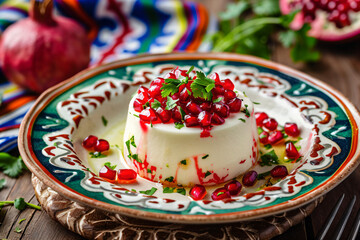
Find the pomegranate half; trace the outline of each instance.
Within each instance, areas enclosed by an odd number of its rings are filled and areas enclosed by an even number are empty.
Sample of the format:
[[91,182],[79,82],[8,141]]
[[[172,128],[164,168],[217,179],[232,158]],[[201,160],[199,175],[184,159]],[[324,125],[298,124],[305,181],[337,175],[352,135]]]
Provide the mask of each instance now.
[[30,17],[19,21],[7,28],[3,33],[0,44],[0,56],[1,68],[8,79],[14,83],[38,93],[42,92],[46,89],[70,77],[88,66],[90,59],[90,41],[87,37],[85,30],[76,22],[67,18],[57,16],[53,17],[52,12],[53,4],[51,0],[36,1],[32,0],[29,13]]
[[279,0],[280,8],[283,14],[288,14],[296,10],[301,10],[295,17],[290,26],[293,30],[298,30],[302,27],[304,23],[310,23],[311,29],[308,34],[313,37],[323,41],[336,42],[351,39],[360,34],[360,0]]

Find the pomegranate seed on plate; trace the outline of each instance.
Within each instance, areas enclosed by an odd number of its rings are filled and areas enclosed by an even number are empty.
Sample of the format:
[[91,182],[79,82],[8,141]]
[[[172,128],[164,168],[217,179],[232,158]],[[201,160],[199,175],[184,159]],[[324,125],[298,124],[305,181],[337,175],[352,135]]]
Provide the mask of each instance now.
[[285,123],[284,129],[286,134],[292,137],[298,137],[300,133],[300,132],[296,123]]
[[194,116],[186,115],[185,114],[184,119],[185,125],[188,127],[196,126],[200,123],[198,123],[198,118]]
[[247,172],[246,172],[243,177],[242,181],[243,185],[249,187],[254,185],[257,179],[258,174],[257,173],[256,171],[252,170]]
[[159,107],[158,109],[157,107],[156,113],[157,113],[159,118],[161,119],[162,123],[166,123],[166,122],[170,121],[171,117],[171,112],[162,108],[163,107]]
[[237,196],[241,191],[242,187],[241,183],[236,180],[232,180],[232,181],[226,184],[225,183],[225,188],[227,189],[231,196]]
[[241,104],[242,102],[239,98],[235,98],[233,99],[228,102],[228,107],[229,105],[230,112],[239,112],[241,108]]
[[99,176],[103,178],[105,178],[109,180],[115,180],[116,176],[116,172],[117,171],[113,170],[107,166],[103,166],[100,170],[99,172]]
[[236,96],[236,95],[234,91],[230,90],[226,90],[224,94],[225,103],[226,101],[227,103],[231,100],[237,97]]
[[272,177],[277,178],[282,178],[288,175],[288,171],[286,167],[282,165],[277,165],[279,166],[275,166],[271,171],[271,173],[270,171]]
[[233,82],[229,79],[224,79],[226,80],[221,81],[223,85],[224,89],[229,90],[234,90],[234,86]]
[[131,169],[119,169],[117,173],[118,180],[132,180],[136,179],[137,175],[135,171]]
[[225,91],[224,92],[224,88],[223,86],[219,84],[215,84],[215,86],[212,90],[212,93],[216,96],[223,95]]
[[231,197],[230,194],[226,188],[222,187],[217,189],[212,193],[211,198],[215,201],[226,199],[230,198]]
[[268,142],[268,138],[269,136],[268,132],[264,131],[263,132],[259,134],[259,141],[263,144],[267,144]]
[[157,120],[157,116],[155,111],[151,108],[147,108],[143,110],[142,110],[140,114],[139,115],[140,119],[146,122],[152,122]]
[[277,126],[278,126],[278,122],[273,118],[268,118],[263,121],[263,126],[270,131],[272,131],[276,130]]
[[213,115],[211,121],[213,124],[220,125],[224,123],[226,121],[216,113],[213,113]]
[[202,111],[200,107],[194,102],[190,101],[186,106],[187,110],[192,114],[196,115],[200,113]]
[[94,150],[98,152],[103,152],[109,150],[110,146],[108,141],[103,139],[98,139],[94,147]]
[[215,103],[213,106],[214,110],[220,117],[224,118],[228,117],[230,113],[230,109],[228,105],[220,103]]
[[198,185],[196,185],[190,189],[189,194],[191,198],[197,201],[198,200],[200,200],[204,198],[206,194],[207,194],[206,189],[204,186],[200,185],[196,184]]
[[286,156],[290,159],[298,159],[300,156],[300,154],[299,154],[297,149],[293,143],[294,142],[289,142],[287,143],[286,144]]
[[89,150],[90,149],[91,149],[95,146],[98,139],[97,137],[93,135],[90,135],[84,139],[82,143],[83,147]]
[[256,112],[255,115],[256,122],[257,126],[263,126],[263,121],[268,118],[268,115],[264,112]]
[[268,140],[269,144],[273,144],[272,145],[278,142],[283,139],[283,135],[281,131],[275,131],[273,132],[269,135]]

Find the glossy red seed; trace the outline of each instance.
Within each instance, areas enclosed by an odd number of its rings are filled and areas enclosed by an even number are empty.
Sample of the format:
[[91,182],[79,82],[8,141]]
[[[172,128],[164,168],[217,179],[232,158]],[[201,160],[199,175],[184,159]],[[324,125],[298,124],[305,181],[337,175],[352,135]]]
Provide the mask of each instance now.
[[225,90],[223,86],[219,84],[215,84],[215,86],[212,90],[211,93],[212,91],[213,95],[218,96],[220,95],[221,96],[224,94]]
[[119,169],[117,173],[117,176],[119,180],[132,180],[136,179],[137,175],[135,171],[131,169]]
[[268,132],[264,131],[262,133],[261,132],[259,136],[259,140],[262,144],[266,144],[268,143],[268,139],[269,135]]
[[97,137],[93,135],[90,135],[84,139],[82,143],[83,147],[89,150],[93,148],[95,146],[98,139]]
[[199,184],[196,185],[190,189],[189,194],[191,198],[197,201],[197,200],[201,200],[206,196],[207,192],[205,187],[201,185],[197,185]]
[[178,100],[180,96],[180,94],[178,93],[173,94],[171,97],[173,100]]
[[176,107],[171,110],[172,112],[172,117],[175,122],[179,122],[182,121],[182,116],[180,111],[178,107]]
[[190,96],[189,92],[191,92],[185,87],[180,93],[179,98],[181,102],[187,102],[189,100]]
[[292,137],[298,137],[300,133],[300,132],[296,123],[285,123],[284,129],[286,134]]
[[154,86],[151,86],[148,92],[149,92],[149,96],[153,98],[157,97],[157,96],[161,95],[161,86],[157,85],[152,85]]
[[149,96],[143,92],[142,92],[138,94],[137,97],[138,101],[143,104],[144,104],[149,100]]
[[246,172],[243,177],[242,181],[243,185],[249,187],[254,185],[257,179],[258,174],[257,173],[256,171],[252,170],[247,172]]
[[166,123],[166,122],[170,121],[171,117],[171,112],[162,108],[163,107],[158,107],[160,108],[157,108],[156,112],[159,118],[161,119],[162,123]]
[[109,150],[110,146],[108,141],[103,139],[98,139],[94,147],[94,150],[98,152],[103,152]]
[[217,189],[212,193],[211,198],[215,201],[217,201],[225,199],[231,198],[230,194],[226,188],[222,187]]
[[211,120],[212,124],[220,125],[224,123],[226,121],[216,113],[213,113],[212,119]]
[[272,177],[277,178],[282,178],[288,175],[288,171],[286,167],[282,165],[277,165],[279,166],[275,166],[271,171],[271,173],[270,171]]
[[264,112],[256,112],[255,115],[256,122],[257,126],[263,126],[263,121],[268,118],[268,115]]
[[273,118],[268,118],[264,120],[263,123],[263,128],[264,126],[267,130],[272,131],[276,130],[277,126],[278,126],[278,122]]
[[235,98],[231,100],[230,100],[227,105],[229,106],[230,112],[236,113],[234,112],[239,112],[241,108],[241,104],[242,102],[239,98]]
[[293,143],[292,142],[288,142],[287,144],[286,142],[286,156],[290,159],[298,159],[300,155],[297,149]]
[[198,121],[197,117],[188,115],[185,115],[184,117],[184,121],[186,126],[189,127],[197,126],[199,124]]
[[134,110],[137,112],[141,112],[143,109],[143,105],[140,101],[139,99],[135,99],[133,103]]
[[152,122],[157,120],[157,116],[155,112],[152,108],[147,108],[143,110],[142,110],[140,114],[139,115],[140,119],[146,122]]
[[228,105],[220,103],[215,103],[213,106],[214,110],[220,117],[224,118],[228,117],[230,113],[230,109]]
[[212,103],[210,102],[205,102],[200,104],[200,108],[205,111],[211,111],[212,105]]
[[271,133],[268,138],[268,143],[272,145],[277,143],[283,139],[283,135],[281,131],[275,131]]
[[236,96],[236,95],[234,91],[230,90],[226,90],[224,94],[224,99],[227,104],[230,100],[231,100],[237,97]]
[[100,169],[99,174],[99,176],[103,178],[105,178],[109,180],[115,180],[116,176],[116,171],[109,168],[110,167],[104,166]]
[[205,111],[203,111],[199,113],[198,117],[198,121],[202,127],[205,127],[211,125],[211,120],[212,116],[209,112]]
[[150,85],[151,86],[157,85],[162,86],[165,82],[166,81],[162,78],[158,78],[154,80],[153,80]]
[[215,80],[216,83],[220,83],[220,79],[218,73],[214,73],[210,74],[208,78]]
[[234,90],[234,84],[230,79],[226,79],[222,81],[221,81],[225,90]]
[[137,94],[144,93],[146,95],[148,95],[148,88],[143,86],[140,86],[137,92]]
[[223,186],[227,189],[231,196],[237,196],[241,191],[242,187],[241,183],[236,180],[232,180],[232,181],[224,185],[226,186]]
[[187,110],[192,114],[195,115],[197,115],[202,111],[200,107],[194,102],[190,101],[186,106]]

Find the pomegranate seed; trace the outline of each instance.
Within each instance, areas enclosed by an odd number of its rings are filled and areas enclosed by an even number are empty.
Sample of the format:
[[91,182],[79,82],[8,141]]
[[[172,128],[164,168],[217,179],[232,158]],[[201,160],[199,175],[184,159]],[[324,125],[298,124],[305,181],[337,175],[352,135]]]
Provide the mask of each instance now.
[[190,190],[189,194],[191,198],[197,201],[198,200],[200,200],[204,198],[207,193],[206,188],[204,186],[200,185],[196,184],[198,185],[196,185],[190,189]]
[[149,98],[148,95],[143,92],[140,92],[137,97],[137,101],[138,99],[141,104],[146,104],[144,103],[148,102]]
[[185,115],[184,118],[185,125],[188,127],[196,126],[198,125],[198,121],[197,117],[188,115]]
[[83,147],[87,149],[91,149],[95,146],[98,139],[97,137],[93,135],[90,135],[84,139],[82,143]]
[[173,118],[175,122],[181,122],[182,118],[182,117],[181,113],[178,107],[176,107],[172,109],[172,118]]
[[232,180],[232,181],[226,184],[225,183],[225,188],[227,189],[231,196],[237,196],[241,191],[242,187],[241,183],[236,180]]
[[180,96],[180,94],[178,93],[173,94],[171,97],[173,100],[178,100]]
[[186,106],[187,110],[192,114],[196,115],[198,114],[202,111],[200,107],[195,103],[190,101]]
[[297,149],[293,143],[294,142],[289,142],[287,143],[286,144],[286,156],[290,159],[298,159],[300,155],[301,154],[299,154]]
[[259,140],[262,144],[266,144],[268,143],[268,139],[269,135],[268,132],[264,131],[262,133],[261,132],[259,136]]
[[162,123],[164,123],[168,122],[171,118],[171,112],[162,108],[163,107],[159,107],[158,109],[157,107],[156,113],[157,113],[159,118],[161,119]]
[[144,95],[148,96],[148,88],[143,86],[140,86],[137,92],[137,94],[144,93]]
[[302,9],[305,14],[315,14],[316,8],[315,9],[315,4],[313,2],[309,1],[308,1],[304,3],[303,8],[304,9]]
[[192,80],[188,81],[188,83],[186,84],[186,88],[189,89],[191,89],[191,84],[194,82]]
[[208,78],[215,80],[216,83],[220,83],[220,79],[218,73],[214,73],[210,74]]
[[216,96],[223,95],[225,91],[224,92],[224,88],[223,86],[219,84],[215,84],[215,86],[212,90],[212,93]]
[[222,187],[217,189],[212,193],[211,198],[215,201],[226,199],[231,197],[230,194],[226,188]]
[[103,139],[98,139],[100,140],[97,140],[95,147],[94,145],[94,150],[98,152],[103,152],[109,150],[110,146],[108,141]]
[[198,121],[202,127],[205,127],[210,125],[211,124],[211,120],[212,116],[211,114],[205,111],[203,111],[199,113],[198,117]]
[[352,1],[349,2],[349,6],[353,11],[357,12],[360,11],[360,2]]
[[147,108],[143,110],[142,110],[140,114],[139,115],[140,119],[146,122],[152,122],[157,120],[157,116],[155,111],[151,108]]
[[149,92],[150,97],[154,98],[159,95],[161,95],[161,86],[159,85],[155,85],[151,86],[148,92]]
[[242,102],[239,98],[235,98],[233,99],[228,102],[228,107],[229,105],[230,112],[239,112],[241,108],[241,104]]
[[234,88],[234,84],[230,79],[226,79],[222,81],[221,81],[225,90],[233,90]]
[[153,80],[150,85],[150,87],[154,86],[155,85],[161,86],[162,88],[162,86],[165,82],[166,81],[162,78],[158,78],[154,80]]
[[135,99],[133,105],[135,111],[137,112],[141,112],[143,109],[143,105],[140,101],[139,99]]
[[300,133],[300,132],[296,123],[285,123],[284,129],[286,134],[292,137],[298,137]]
[[268,140],[269,144],[273,145],[274,144],[278,142],[283,139],[283,135],[281,131],[275,131],[273,132],[269,135]]
[[225,103],[226,101],[227,103],[231,100],[237,97],[236,96],[236,95],[234,91],[230,90],[226,90],[224,94]]
[[270,131],[272,131],[276,130],[277,126],[278,126],[278,122],[273,118],[268,118],[263,121],[263,126]]
[[256,112],[255,115],[256,122],[257,126],[263,126],[263,121],[268,118],[268,115],[264,112]]
[[351,24],[348,14],[345,13],[341,13],[339,17],[338,23],[340,23],[335,25],[338,25],[336,26],[340,28],[351,25]]
[[200,107],[202,110],[206,111],[210,111],[212,107],[212,103],[210,102],[205,102],[201,104]]
[[190,96],[189,91],[185,86],[182,91],[181,90],[179,98],[181,102],[186,102],[188,101]]
[[119,169],[117,173],[118,180],[132,180],[136,179],[137,175],[135,171],[131,169]]
[[99,176],[103,178],[105,178],[109,180],[115,180],[116,176],[116,172],[117,171],[113,170],[107,166],[103,166],[100,170],[99,172]]
[[254,185],[257,179],[258,174],[257,173],[256,171],[252,170],[247,172],[246,172],[243,177],[242,181],[243,185],[249,187]]
[[212,106],[214,106],[214,110],[220,117],[224,118],[228,117],[230,113],[230,109],[228,105],[220,103],[216,103]]
[[275,166],[271,171],[271,173],[270,171],[272,177],[277,178],[282,178],[288,175],[288,171],[286,167],[282,165],[277,165],[279,166]]
[[213,113],[213,115],[211,121],[213,124],[220,125],[224,123],[226,121],[216,113]]

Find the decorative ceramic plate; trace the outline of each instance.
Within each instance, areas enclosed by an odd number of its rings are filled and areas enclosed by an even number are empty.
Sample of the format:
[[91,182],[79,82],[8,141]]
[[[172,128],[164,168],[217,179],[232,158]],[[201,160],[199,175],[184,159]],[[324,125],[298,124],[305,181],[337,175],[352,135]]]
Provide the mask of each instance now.
[[[321,196],[333,188],[352,172],[358,164],[357,158],[360,152],[358,126],[360,122],[359,114],[353,105],[337,91],[312,77],[278,64],[252,57],[233,54],[191,53],[178,53],[176,54],[147,55],[112,63],[87,70],[45,92],[26,116],[21,126],[19,148],[26,165],[44,183],[61,194],[75,201],[108,211],[146,219],[190,223],[212,223],[242,221],[266,216],[296,208]],[[217,71],[222,79],[229,78],[235,82],[236,88],[245,92],[255,104],[255,109],[259,112],[264,111],[283,125],[287,122],[295,122],[301,130],[301,135],[297,142],[297,146],[302,157],[297,161],[283,162],[291,171],[289,175],[279,181],[273,182],[271,188],[264,184],[264,180],[259,180],[256,187],[243,189],[241,195],[226,201],[212,201],[208,195],[203,201],[194,201],[188,195],[188,189],[183,189],[169,194],[161,184],[138,177],[137,182],[130,184],[114,184],[96,176],[104,162],[110,162],[120,168],[127,167],[123,160],[123,135],[129,101],[140,84],[146,84],[157,76],[161,76],[177,66],[184,69],[194,66],[207,74]],[[83,139],[90,134],[107,139],[111,145],[110,153],[103,158],[92,158],[88,151],[81,146]],[[255,167],[259,173],[270,171],[273,162],[262,158],[262,163]],[[214,190],[210,187],[208,193]]]

